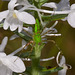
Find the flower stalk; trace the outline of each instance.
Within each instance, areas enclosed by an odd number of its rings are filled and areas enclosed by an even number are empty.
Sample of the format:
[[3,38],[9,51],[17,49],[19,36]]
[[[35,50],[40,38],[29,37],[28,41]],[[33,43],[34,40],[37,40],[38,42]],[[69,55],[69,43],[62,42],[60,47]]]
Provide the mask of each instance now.
[[37,19],[36,22],[34,30],[34,34],[33,38],[35,46],[34,47],[34,57],[32,59],[32,75],[42,75],[40,71],[40,59],[42,46],[41,39],[40,28],[39,21]]

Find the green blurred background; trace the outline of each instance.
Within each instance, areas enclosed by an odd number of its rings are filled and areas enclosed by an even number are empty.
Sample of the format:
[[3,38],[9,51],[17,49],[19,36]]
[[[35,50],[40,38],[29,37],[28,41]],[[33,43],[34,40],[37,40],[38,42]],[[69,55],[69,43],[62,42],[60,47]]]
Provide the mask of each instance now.
[[[68,70],[67,75],[75,75],[75,29],[70,26],[67,22],[67,21],[64,22],[60,20],[56,27],[55,28],[59,31],[57,32],[62,34],[62,36],[58,37],[48,37],[48,39],[51,39],[55,41],[56,43],[61,49],[66,59],[66,63],[71,65],[72,67],[72,69],[70,70]],[[45,46],[43,50],[42,49],[42,54],[41,58],[45,58],[50,57],[55,55],[56,56],[59,50],[57,48],[52,42],[48,42]],[[5,52],[8,54],[12,52],[21,46],[21,43],[22,39],[21,38],[17,38],[17,39],[10,41],[8,39],[8,43],[5,49]],[[12,32],[6,31],[1,28],[0,29],[0,42],[1,42],[4,36],[8,36],[10,39],[10,35],[11,36],[14,34]],[[45,66],[43,67],[50,66],[52,67],[57,66],[56,61],[54,60],[46,62],[41,62],[41,65]],[[7,9],[7,6],[8,2],[3,2],[0,0],[0,12]],[[50,0],[48,1],[57,2],[57,4],[60,0]],[[70,0],[70,2],[71,4],[75,3],[75,0]],[[30,65],[30,63],[26,62],[25,63],[26,65]],[[57,75],[57,73],[53,73],[50,75]]]

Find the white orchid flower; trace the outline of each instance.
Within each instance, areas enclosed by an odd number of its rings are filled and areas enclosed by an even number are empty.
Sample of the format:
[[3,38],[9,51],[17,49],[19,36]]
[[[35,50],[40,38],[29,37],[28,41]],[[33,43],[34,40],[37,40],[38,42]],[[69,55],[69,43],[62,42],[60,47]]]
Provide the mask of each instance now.
[[6,37],[5,37],[2,42],[0,46],[0,75],[12,75],[12,72],[14,72],[20,73],[24,72],[26,68],[25,67],[24,63],[23,62],[20,58],[16,56],[12,56],[10,53],[10,55],[6,55],[6,53],[4,53],[4,49],[7,43],[8,38]]
[[[64,68],[62,70],[58,71],[58,75],[66,75],[67,70],[73,68],[71,66],[66,64],[66,61],[64,56],[61,57],[60,64],[58,60],[61,52],[59,52],[56,59],[58,66]],[[69,67],[69,68],[68,69],[68,67]]]
[[69,0],[62,0],[58,3],[52,2],[43,4],[42,6],[53,8],[56,12],[57,11],[69,10],[70,8]]
[[[65,11],[69,10],[70,10],[70,12],[68,11],[68,16],[61,20],[66,21],[67,20],[70,25],[74,28],[75,28],[75,4],[72,4],[70,7],[69,0],[61,0],[58,4],[53,2],[43,4],[43,6],[50,7],[50,8],[54,8],[55,11],[59,11],[63,10],[61,11],[67,10]],[[55,12],[55,14],[56,14],[56,13]],[[59,12],[59,14],[60,14],[60,13]]]
[[[69,0],[62,0],[58,3],[52,2],[43,4],[42,6],[44,6],[48,7],[53,8],[54,11],[59,11],[70,10],[70,5]],[[66,21],[67,20],[66,16],[63,20],[62,18],[62,21]]]
[[29,10],[27,9],[31,10],[32,10],[32,9],[37,11],[40,21],[43,27],[44,25],[44,24],[42,20],[40,12],[39,12],[37,7],[33,5],[32,5],[27,1],[29,0],[18,0],[17,3],[19,5],[25,6],[23,7],[18,11],[20,11]]
[[75,28],[75,4],[72,4],[70,9],[73,10],[68,14],[67,19],[68,23],[74,28]]
[[0,21],[1,21],[5,18],[4,24],[3,27],[6,31],[7,30],[9,26],[10,28],[10,30],[13,31],[17,29],[18,27],[18,32],[21,32],[22,31],[23,23],[23,22],[29,24],[35,24],[35,20],[33,16],[26,12],[22,12],[15,10],[14,11],[14,7],[18,4],[14,4],[18,1],[16,0],[11,0],[8,5],[8,10],[6,11],[0,12]]

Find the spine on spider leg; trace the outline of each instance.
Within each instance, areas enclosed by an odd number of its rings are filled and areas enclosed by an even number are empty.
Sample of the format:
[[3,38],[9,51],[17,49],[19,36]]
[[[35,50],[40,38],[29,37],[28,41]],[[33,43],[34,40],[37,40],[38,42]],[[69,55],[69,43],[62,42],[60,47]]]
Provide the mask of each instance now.
[[35,44],[34,47],[34,57],[32,59],[32,75],[42,75],[40,69],[40,59],[42,46],[41,41],[40,29],[40,25],[38,19],[36,19],[36,25],[35,23],[34,33],[33,40]]

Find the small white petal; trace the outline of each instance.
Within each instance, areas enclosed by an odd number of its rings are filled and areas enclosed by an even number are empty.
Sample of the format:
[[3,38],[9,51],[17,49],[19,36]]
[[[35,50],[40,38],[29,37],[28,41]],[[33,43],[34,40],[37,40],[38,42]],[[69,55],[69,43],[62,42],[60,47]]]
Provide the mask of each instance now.
[[27,27],[29,28],[23,27],[24,30],[32,35],[33,34],[32,27]]
[[63,69],[59,71],[58,70],[58,75],[66,75],[67,69]]
[[56,59],[56,61],[58,65],[58,66],[62,67],[62,65],[60,65],[59,61],[59,57],[61,52],[58,52]]
[[10,26],[10,30],[13,31],[17,29],[18,25],[14,24],[11,24]]
[[6,18],[9,12],[9,10],[5,10],[7,11],[0,12],[0,22],[5,18]]
[[26,48],[23,49],[27,49],[27,46],[26,46],[27,42],[24,40],[22,40],[22,46],[25,45],[24,47]]
[[0,75],[12,75],[12,71],[7,67],[2,64],[1,66],[0,64]]
[[50,28],[46,28],[42,31],[41,35],[42,35],[49,31]]
[[6,55],[3,51],[1,54],[0,52],[0,57],[5,57]]
[[51,27],[50,28],[46,28],[42,31],[41,35],[53,33],[57,33],[57,30],[55,28]]
[[8,37],[4,37],[4,39],[3,39],[1,44],[0,47],[0,51],[4,51],[4,49],[7,43],[8,39]]
[[21,51],[25,46],[24,44],[23,46],[19,48],[10,54],[8,55],[14,55]]
[[9,21],[10,25],[10,30],[13,31],[17,29],[20,23],[20,21],[19,20],[12,17],[11,17]]
[[19,21],[18,32],[21,32],[23,28],[23,22]]
[[3,27],[6,31],[10,25],[10,24],[12,21],[12,12],[9,11],[9,12],[4,22],[4,23]]
[[18,1],[16,0],[11,0],[8,5],[8,9],[11,10],[13,10],[15,6],[15,3]]
[[5,20],[3,26],[3,27],[6,31],[10,25],[7,20]]
[[72,4],[71,7],[71,9],[75,9],[75,4]]
[[11,40],[13,40],[19,37],[19,36],[15,34],[11,36],[10,39]]
[[28,24],[35,24],[35,18],[33,16],[26,12],[19,12],[15,10],[14,13],[15,11],[16,15],[20,21],[21,21]]
[[47,36],[61,36],[61,34],[44,34]]
[[59,11],[70,10],[70,5],[69,0],[60,0],[60,1],[57,5],[57,11]]
[[74,28],[75,28],[75,12],[72,12],[71,14],[70,12],[67,18],[68,23]]
[[60,65],[62,65],[66,63],[65,57],[63,55],[60,61]]
[[26,68],[25,67],[23,62],[19,57],[15,56],[8,55],[7,57],[3,58],[1,59],[3,60],[1,60],[3,64],[9,68],[14,72],[20,73],[25,71]]
[[23,74],[18,74],[21,75]]
[[60,20],[65,21],[67,20],[67,17],[66,16],[65,18]]
[[40,61],[48,61],[54,59],[55,57],[54,56],[49,58],[44,59],[40,59]]
[[52,8],[57,9],[56,3],[52,2],[48,3],[46,3],[41,6],[43,6]]

